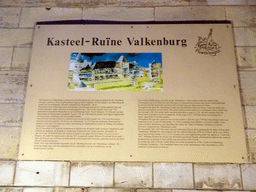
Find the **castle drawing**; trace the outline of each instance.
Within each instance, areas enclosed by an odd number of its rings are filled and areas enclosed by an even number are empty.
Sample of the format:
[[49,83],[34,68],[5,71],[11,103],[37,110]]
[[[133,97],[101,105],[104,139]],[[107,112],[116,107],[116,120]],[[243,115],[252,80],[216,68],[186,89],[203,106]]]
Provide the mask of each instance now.
[[[105,87],[109,84],[111,84],[111,87],[117,87],[113,84],[119,85],[119,88],[115,90],[122,90],[122,83],[126,88],[129,87],[126,82],[129,82],[131,87],[136,87],[136,81],[140,82],[140,86],[136,88],[146,89],[150,89],[149,88],[153,89],[153,84],[162,83],[161,74],[161,64],[154,61],[148,64],[148,68],[140,66],[137,61],[129,61],[122,55],[116,60],[91,62],[87,60],[83,59],[82,54],[78,53],[73,63],[74,69],[69,71],[69,89],[74,89],[78,87],[79,90],[87,90],[90,86],[90,90],[98,90],[105,85]],[[160,85],[158,88],[159,89],[163,88]],[[151,86],[148,87],[150,80]],[[145,80],[145,83],[142,82]]]

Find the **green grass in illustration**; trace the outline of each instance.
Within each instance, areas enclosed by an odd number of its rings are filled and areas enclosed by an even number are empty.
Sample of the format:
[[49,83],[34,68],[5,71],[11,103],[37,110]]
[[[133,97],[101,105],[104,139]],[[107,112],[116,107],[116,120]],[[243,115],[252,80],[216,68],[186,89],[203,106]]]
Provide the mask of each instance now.
[[160,92],[162,90],[160,89],[150,89],[150,91],[155,92]]
[[[135,83],[135,87],[132,86],[132,82],[131,80],[123,82],[110,83],[100,84],[94,84],[95,91],[96,90],[103,90],[120,91],[146,91],[147,89],[143,89],[146,83],[148,83],[152,82],[150,78],[148,77],[143,77],[145,78],[140,78],[136,79]],[[162,88],[163,84],[162,82],[155,85],[157,86],[153,88]],[[153,92],[160,91],[161,91],[161,89],[148,89],[150,91],[155,91]]]
[[118,82],[118,83],[102,84],[97,84],[97,85],[95,84],[94,86],[95,90],[109,90],[123,88],[132,87],[132,84],[129,82]]
[[145,89],[144,89],[133,87],[122,88],[124,87],[116,89],[110,90],[113,91],[145,91]]
[[135,84],[136,88],[142,88],[143,87],[145,83],[150,82],[151,82],[151,79],[148,77],[142,77],[144,78],[140,78],[136,79]]
[[[113,91],[152,91],[156,92],[158,91],[162,91],[163,85],[163,80],[158,83],[153,83],[151,79],[150,79],[148,75],[145,75],[145,76],[141,78],[137,78],[134,83],[131,77],[131,75],[129,79],[125,78],[117,79],[104,79],[97,81],[88,81],[82,80],[83,84],[84,84],[89,88],[93,88],[96,90],[102,90],[108,91],[106,90]],[[74,89],[79,85],[76,83],[69,83],[68,86],[69,89]],[[72,82],[72,77],[73,73],[69,72],[69,82]]]
[[163,82],[159,82],[161,83],[154,84],[153,87],[156,88],[163,88]]
[[94,83],[87,84],[88,87],[94,88],[95,83],[94,85]]
[[79,85],[77,84],[69,84],[68,87],[70,89],[74,89]]

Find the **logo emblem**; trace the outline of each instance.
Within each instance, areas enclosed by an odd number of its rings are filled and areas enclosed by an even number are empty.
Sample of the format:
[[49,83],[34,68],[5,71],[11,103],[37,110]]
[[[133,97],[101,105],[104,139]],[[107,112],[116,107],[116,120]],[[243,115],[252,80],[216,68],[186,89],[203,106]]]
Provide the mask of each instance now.
[[214,42],[212,37],[213,29],[210,29],[210,31],[207,38],[203,38],[199,36],[198,37],[198,41],[195,48],[196,48],[196,52],[198,52],[200,54],[205,54],[213,56],[217,56],[215,55],[220,52],[220,48],[222,48],[215,42]]

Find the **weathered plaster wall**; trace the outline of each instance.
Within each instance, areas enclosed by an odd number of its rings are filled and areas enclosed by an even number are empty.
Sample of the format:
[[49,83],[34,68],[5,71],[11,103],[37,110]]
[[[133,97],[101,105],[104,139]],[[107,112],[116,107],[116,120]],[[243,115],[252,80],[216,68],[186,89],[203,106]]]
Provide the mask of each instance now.
[[[256,0],[120,0],[0,0],[0,136],[0,191],[29,192],[35,191],[46,192],[80,192],[84,191],[93,192],[131,192],[135,190],[138,192],[155,191],[171,192],[202,191],[208,192],[213,191],[245,191],[256,190],[256,5]],[[36,21],[49,20],[62,20],[64,19],[85,19],[135,21],[148,21],[199,20],[229,20],[233,22],[236,46],[238,72],[240,80],[242,102],[244,111],[245,127],[248,144],[248,156],[251,162],[247,164],[223,164],[179,163],[170,163],[145,162],[141,163],[115,162],[69,162],[37,161],[17,161],[17,153],[20,135],[27,77],[32,46],[33,28]]]

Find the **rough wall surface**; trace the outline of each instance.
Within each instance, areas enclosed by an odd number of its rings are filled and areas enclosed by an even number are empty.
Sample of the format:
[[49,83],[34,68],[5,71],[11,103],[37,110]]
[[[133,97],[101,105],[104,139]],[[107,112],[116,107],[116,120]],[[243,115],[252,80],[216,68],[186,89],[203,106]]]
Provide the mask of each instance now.
[[[218,191],[247,191],[256,190],[256,5],[256,0],[0,0],[0,7],[0,136],[0,191],[21,192],[37,191],[42,192],[80,192],[84,191],[93,192],[136,192],[157,191],[170,192],[203,191],[207,192]],[[229,20],[233,22],[235,36],[238,72],[240,81],[241,93],[248,147],[248,157],[251,163],[243,164],[228,164],[172,163],[145,162],[141,163],[129,162],[84,162],[38,161],[17,161],[17,155],[22,121],[22,117],[32,45],[33,29],[36,21],[53,20],[64,20],[66,19],[95,19],[99,20],[144,21],[203,20]]]

